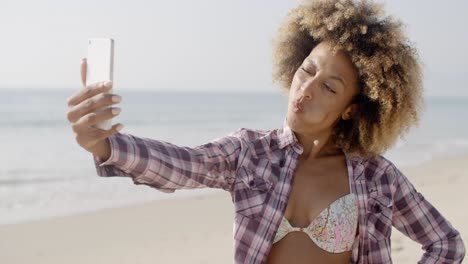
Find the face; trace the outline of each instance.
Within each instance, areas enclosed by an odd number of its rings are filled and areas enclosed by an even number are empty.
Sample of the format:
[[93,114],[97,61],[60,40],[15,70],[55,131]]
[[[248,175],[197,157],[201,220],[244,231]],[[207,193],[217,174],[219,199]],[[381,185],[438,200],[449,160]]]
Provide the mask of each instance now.
[[[334,56],[331,52],[329,44],[325,42],[320,42],[311,52],[296,71],[289,91],[287,120],[290,127],[295,131],[303,133],[326,130],[331,130],[340,119],[350,119],[357,109],[357,105],[351,103],[353,96],[359,92],[358,81],[358,72],[346,52],[339,50]],[[298,108],[294,105],[298,103]]]

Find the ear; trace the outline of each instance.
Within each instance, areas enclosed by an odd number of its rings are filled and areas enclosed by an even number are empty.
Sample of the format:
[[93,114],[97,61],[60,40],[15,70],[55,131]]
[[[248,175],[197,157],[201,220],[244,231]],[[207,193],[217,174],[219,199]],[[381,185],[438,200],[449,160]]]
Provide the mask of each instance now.
[[349,105],[342,114],[341,118],[344,120],[348,120],[352,118],[356,113],[358,109],[358,104],[354,103],[350,105]]

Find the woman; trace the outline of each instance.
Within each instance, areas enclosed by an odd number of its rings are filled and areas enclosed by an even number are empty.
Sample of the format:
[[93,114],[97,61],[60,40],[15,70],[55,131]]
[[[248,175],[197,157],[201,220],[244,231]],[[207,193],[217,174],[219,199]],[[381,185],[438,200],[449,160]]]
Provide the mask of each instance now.
[[458,232],[414,187],[394,164],[381,155],[414,125],[418,123],[422,101],[422,89],[420,67],[415,49],[411,47],[401,30],[401,23],[379,15],[379,6],[369,2],[346,1],[316,1],[301,5],[291,11],[280,28],[274,51],[275,78],[282,86],[288,98],[288,113],[282,128],[266,131],[242,128],[229,134],[197,147],[182,147],[166,142],[117,132],[115,125],[109,132],[95,129],[91,126],[111,117],[111,108],[101,112],[93,112],[105,105],[112,105],[111,95],[103,95],[113,84],[87,87],[70,98],[68,116],[81,146],[92,153],[99,176],[129,176],[135,184],[144,184],[170,194],[176,190],[207,187],[223,189],[230,192],[235,207],[234,232],[235,263],[391,263],[390,238],[392,226],[421,244],[425,252],[419,263],[459,263],[464,259],[465,248]]

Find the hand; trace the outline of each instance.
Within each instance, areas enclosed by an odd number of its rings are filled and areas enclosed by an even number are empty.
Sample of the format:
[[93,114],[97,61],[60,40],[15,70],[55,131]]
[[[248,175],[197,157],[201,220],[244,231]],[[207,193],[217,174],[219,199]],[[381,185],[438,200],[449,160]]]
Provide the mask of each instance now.
[[[117,133],[124,126],[121,124],[115,124],[108,131],[94,127],[97,123],[110,119],[119,114],[121,108],[115,107],[108,107],[98,110],[100,108],[118,103],[122,98],[117,95],[107,93],[112,87],[112,82],[104,82],[94,83],[86,86],[86,57],[81,61],[81,79],[83,88],[67,99],[68,105],[67,117],[75,134],[75,138],[78,144],[86,150],[105,159],[110,155],[110,145],[107,139],[110,136]],[[119,100],[113,101],[115,95]],[[111,112],[116,110],[116,113]]]

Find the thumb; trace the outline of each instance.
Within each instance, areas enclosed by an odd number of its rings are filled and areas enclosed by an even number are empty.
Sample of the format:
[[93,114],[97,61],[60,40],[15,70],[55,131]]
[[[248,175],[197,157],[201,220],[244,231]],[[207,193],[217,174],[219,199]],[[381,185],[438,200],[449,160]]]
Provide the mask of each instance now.
[[122,128],[123,130],[124,125],[120,123],[113,125],[109,130],[105,130],[102,137],[107,138],[113,135],[118,133]]

